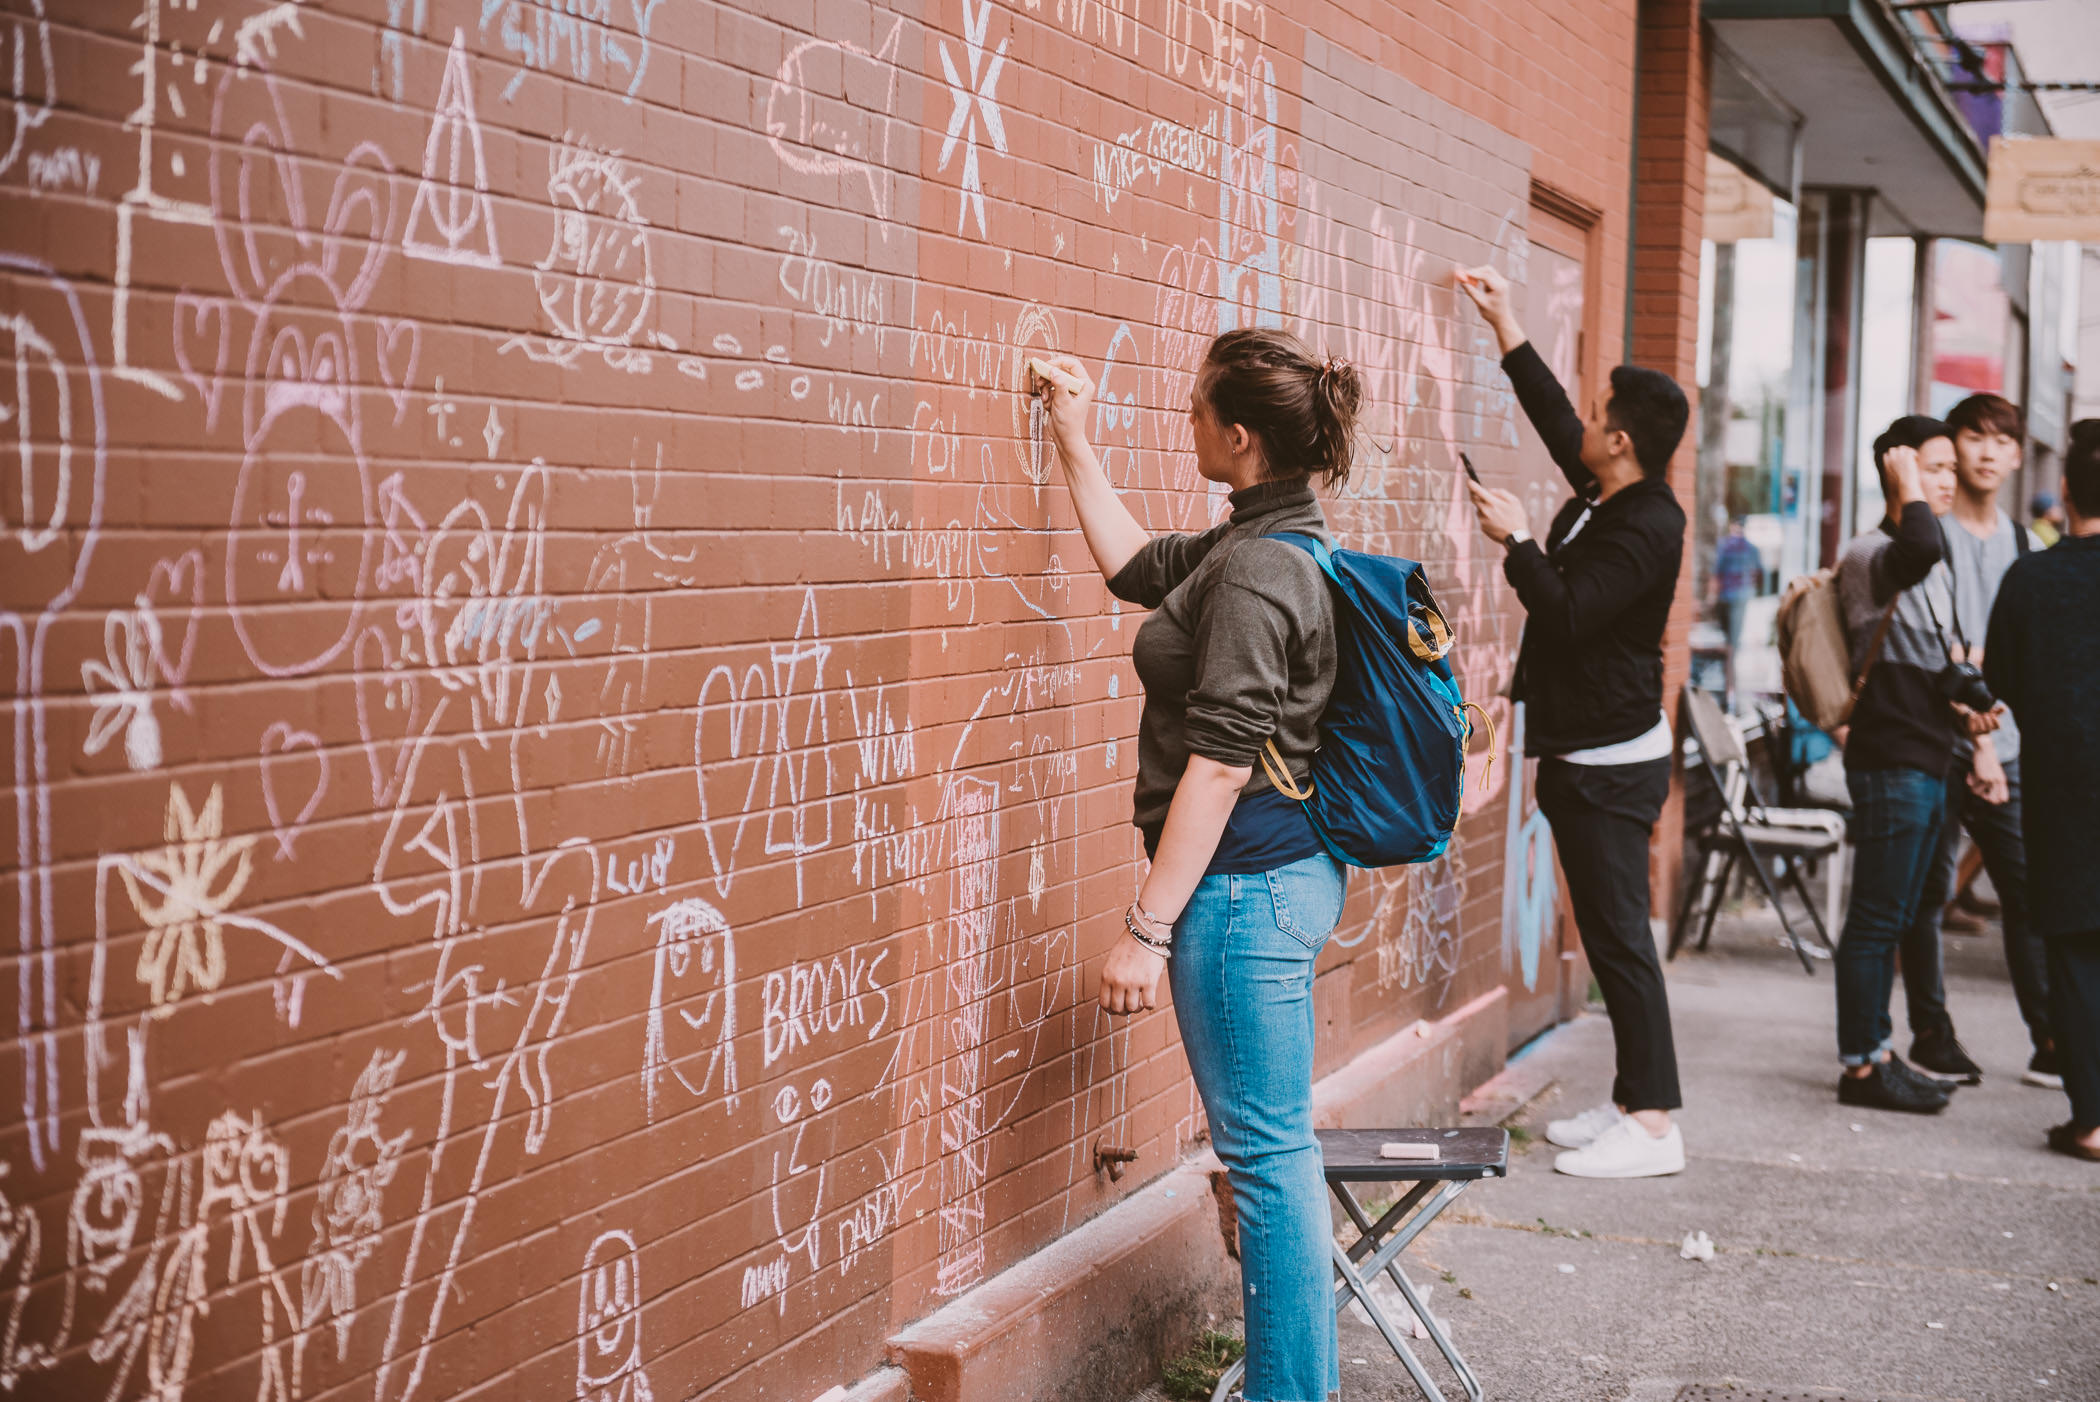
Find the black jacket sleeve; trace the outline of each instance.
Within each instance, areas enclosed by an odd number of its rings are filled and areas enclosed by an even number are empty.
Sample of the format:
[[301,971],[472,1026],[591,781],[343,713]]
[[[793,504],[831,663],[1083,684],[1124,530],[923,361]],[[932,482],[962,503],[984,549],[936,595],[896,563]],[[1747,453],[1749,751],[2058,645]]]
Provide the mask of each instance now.
[[1912,501],[1904,506],[1889,546],[1877,554],[1871,563],[1869,578],[1872,600],[1878,606],[1884,605],[1897,594],[1925,579],[1941,558],[1942,539],[1938,521],[1927,504]]
[[1588,497],[1596,488],[1596,479],[1580,458],[1584,428],[1582,420],[1555,376],[1529,340],[1505,355],[1502,364],[1522,408],[1540,436],[1552,458],[1576,492]]
[[1662,521],[1646,516],[1601,534],[1571,567],[1555,563],[1533,539],[1509,548],[1503,572],[1527,610],[1526,630],[1550,648],[1584,642],[1606,628],[1662,578],[1674,578],[1681,564],[1683,535],[1681,523],[1675,531],[1664,529]]

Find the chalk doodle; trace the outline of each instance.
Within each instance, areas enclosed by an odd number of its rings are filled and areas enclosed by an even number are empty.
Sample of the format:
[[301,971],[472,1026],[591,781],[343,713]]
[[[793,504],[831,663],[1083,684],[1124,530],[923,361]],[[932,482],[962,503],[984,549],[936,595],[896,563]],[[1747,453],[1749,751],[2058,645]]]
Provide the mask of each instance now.
[[403,237],[403,249],[410,257],[489,268],[500,265],[494,209],[488,194],[488,171],[462,31],[455,31],[426,144],[421,177],[412,200]]
[[550,246],[533,268],[538,303],[551,334],[543,337],[513,336],[503,343],[502,350],[519,350],[531,359],[571,367],[586,350],[596,350],[609,366],[641,374],[653,366],[646,347],[667,345],[658,335],[644,329],[657,295],[647,221],[636,199],[637,181],[619,155],[566,143],[551,150],[547,191],[555,222]]
[[81,669],[83,687],[94,700],[94,714],[82,747],[87,755],[98,755],[120,732],[124,737],[124,753],[130,769],[143,772],[159,767],[162,757],[161,731],[152,708],[153,695],[165,667],[161,629],[151,606],[142,599],[135,609],[110,611],[105,620],[105,661],[86,660]]
[[995,152],[1004,155],[1008,149],[1004,123],[997,97],[997,84],[1005,66],[1010,38],[1002,38],[988,56],[985,45],[994,0],[982,0],[973,7],[971,0],[962,0],[964,19],[964,46],[967,80],[957,68],[946,40],[939,41],[938,54],[953,107],[938,158],[937,171],[947,172],[959,142],[965,150],[960,175],[961,198],[955,231],[962,234],[967,216],[974,215],[979,237],[988,236],[979,155],[980,130]]
[[338,1360],[347,1355],[352,1322],[357,1309],[357,1274],[378,1248],[384,1227],[383,1194],[394,1178],[412,1132],[405,1128],[390,1139],[379,1128],[406,1054],[375,1050],[351,1089],[345,1120],[331,1135],[313,1208],[314,1248],[301,1265],[300,1339],[324,1322],[333,1325]]
[[29,0],[28,13],[14,16],[10,22],[0,23],[0,79],[6,80],[6,144],[0,151],[0,176],[4,176],[21,158],[28,133],[42,126],[49,117],[56,94],[52,49],[45,0]]
[[736,971],[734,934],[718,911],[698,897],[689,897],[652,914],[647,922],[658,929],[640,1081],[647,1119],[655,1121],[663,1076],[668,1073],[696,1100],[717,1092],[733,1107],[739,1088],[736,1054]]
[[[810,39],[791,47],[768,88],[763,128],[773,151],[789,169],[807,176],[845,175],[860,186],[886,240],[895,199],[896,173],[890,166],[891,122],[897,89],[902,18],[896,18],[872,52],[845,40]],[[840,65],[846,90],[872,93],[879,86],[882,93],[879,112],[841,101],[812,86],[810,74],[823,72],[834,60]]]
[[588,1248],[580,1271],[576,1392],[577,1402],[653,1402],[653,1394],[642,1362],[641,1325],[642,1292],[639,1251],[631,1235],[623,1230],[601,1233]]
[[605,86],[630,99],[638,93],[649,66],[651,51],[650,31],[661,0],[483,0],[479,8],[481,36],[493,42],[520,65],[501,94],[506,101],[513,99],[528,73],[537,72]]

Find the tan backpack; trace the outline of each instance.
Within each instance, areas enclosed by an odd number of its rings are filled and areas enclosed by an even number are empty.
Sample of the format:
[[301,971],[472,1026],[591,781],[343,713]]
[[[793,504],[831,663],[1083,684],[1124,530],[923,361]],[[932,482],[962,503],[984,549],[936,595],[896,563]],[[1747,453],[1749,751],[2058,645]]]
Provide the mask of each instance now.
[[1809,721],[1827,733],[1847,724],[1892,623],[1898,599],[1892,599],[1882,615],[1863,668],[1856,679],[1851,675],[1850,656],[1835,569],[1825,569],[1793,579],[1783,594],[1777,611],[1776,630],[1785,693]]

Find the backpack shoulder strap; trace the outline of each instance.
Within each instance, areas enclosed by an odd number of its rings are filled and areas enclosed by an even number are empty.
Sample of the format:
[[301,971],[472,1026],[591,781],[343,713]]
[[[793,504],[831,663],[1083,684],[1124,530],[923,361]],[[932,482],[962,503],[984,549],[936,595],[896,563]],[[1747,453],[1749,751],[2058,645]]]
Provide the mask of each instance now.
[[1852,690],[1852,702],[1856,706],[1881,651],[1901,598],[1900,590],[1884,610],[1870,645],[1866,660]]

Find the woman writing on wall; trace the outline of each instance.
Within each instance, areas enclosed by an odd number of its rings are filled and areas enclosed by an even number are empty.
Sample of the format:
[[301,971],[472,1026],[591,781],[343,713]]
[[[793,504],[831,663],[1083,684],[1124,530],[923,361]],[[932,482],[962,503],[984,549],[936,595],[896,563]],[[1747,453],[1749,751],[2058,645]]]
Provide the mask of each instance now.
[[1150,536],[1119,500],[1086,437],[1096,388],[1079,361],[1063,356],[1043,365],[1048,416],[1084,537],[1113,595],[1152,611],[1134,637],[1133,664],[1145,691],[1133,806],[1152,865],[1120,923],[1103,972],[1099,1001],[1113,1014],[1153,1008],[1162,972],[1169,977],[1181,1036],[1237,1206],[1248,1349],[1247,1402],[1323,1402],[1339,1385],[1325,1189],[1311,1110],[1314,960],[1341,915],[1345,872],[1324,850],[1300,804],[1271,782],[1273,769],[1302,791],[1337,667],[1333,606],[1318,563],[1295,544],[1266,538],[1286,531],[1330,540],[1312,479],[1338,486],[1348,474],[1361,382],[1348,363],[1316,360],[1294,335],[1248,328],[1217,337],[1200,367],[1188,409],[1201,476],[1231,487],[1229,519],[1203,533]]

